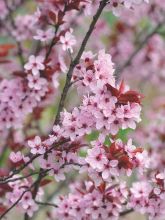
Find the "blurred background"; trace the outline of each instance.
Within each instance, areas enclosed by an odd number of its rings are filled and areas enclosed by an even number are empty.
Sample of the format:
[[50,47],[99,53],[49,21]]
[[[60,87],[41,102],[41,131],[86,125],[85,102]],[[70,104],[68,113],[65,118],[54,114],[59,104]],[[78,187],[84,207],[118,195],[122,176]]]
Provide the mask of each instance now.
[[[151,158],[153,156],[153,164],[156,160],[161,163],[154,165],[161,167],[165,164],[164,154],[165,134],[165,117],[164,113],[165,103],[165,1],[151,0],[149,4],[141,5],[137,6],[136,10],[118,10],[115,15],[109,8],[105,11],[98,22],[94,31],[89,41],[86,49],[96,53],[99,49],[104,49],[111,54],[116,69],[115,74],[118,81],[124,80],[133,90],[137,90],[144,95],[142,107],[142,120],[137,130],[133,131],[130,128],[119,132],[118,137],[125,141],[131,136],[136,144],[149,150]],[[34,0],[12,0],[0,0],[0,79],[11,79],[14,75],[19,75],[25,62],[27,61],[30,54],[42,53],[42,49],[47,45],[38,42],[33,39],[37,28],[34,24],[34,14],[39,3]],[[65,77],[62,73],[59,77],[60,81],[60,85],[45,104],[40,106],[24,119],[25,129],[16,129],[13,136],[18,140],[25,135],[47,135],[51,129],[56,111],[59,98],[59,90],[63,87]],[[64,18],[72,24],[73,32],[80,46],[82,38],[86,32],[95,8],[88,8],[83,16],[81,11],[75,11],[72,15]],[[67,186],[77,177],[77,173],[73,173],[67,176],[67,180],[59,184],[49,185],[45,187],[47,197],[46,201],[53,201],[59,193],[65,193],[68,191]],[[9,156],[10,150],[3,147],[5,138],[11,130],[0,126],[0,146],[1,144],[0,166],[2,167]],[[76,89],[72,88],[67,99],[67,109],[71,109],[80,102]],[[37,220],[46,219],[48,207],[41,207],[32,219]],[[134,220],[132,219],[147,219],[147,217],[136,213],[132,213],[120,219]],[[9,217],[10,220],[21,218],[17,211],[13,210]],[[54,49],[54,59],[59,60],[60,54],[63,53],[58,47]],[[97,134],[93,133],[92,135],[87,136],[87,141],[94,140]],[[63,68],[68,67],[69,61],[67,56],[63,62]],[[136,179],[136,173],[131,178],[127,179],[129,184]],[[9,6],[11,10],[9,13],[5,1]],[[75,47],[75,52],[79,49]]]

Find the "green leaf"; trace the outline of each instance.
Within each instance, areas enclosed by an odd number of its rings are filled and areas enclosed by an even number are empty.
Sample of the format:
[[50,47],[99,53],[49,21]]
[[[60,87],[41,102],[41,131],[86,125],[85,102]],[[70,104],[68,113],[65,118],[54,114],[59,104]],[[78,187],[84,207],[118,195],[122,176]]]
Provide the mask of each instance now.
[[111,27],[114,26],[114,25],[117,21],[119,19],[115,16],[114,16],[112,12],[105,12],[103,16],[104,16],[105,19]]
[[125,130],[120,129],[118,133],[117,138],[121,139],[123,142],[127,142],[128,138],[128,134],[132,131],[133,131],[133,130],[129,128],[127,129],[123,129]]
[[92,141],[96,140],[98,138],[99,134],[99,132],[97,131],[93,131],[92,133],[86,136],[87,141],[91,142]]

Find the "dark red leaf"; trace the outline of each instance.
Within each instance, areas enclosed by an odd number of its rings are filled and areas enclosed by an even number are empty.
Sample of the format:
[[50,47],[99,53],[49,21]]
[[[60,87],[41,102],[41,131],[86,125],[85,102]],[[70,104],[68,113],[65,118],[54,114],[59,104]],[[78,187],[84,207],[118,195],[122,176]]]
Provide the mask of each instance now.
[[52,182],[53,181],[49,179],[45,179],[41,181],[40,186],[44,186]]
[[141,94],[135,91],[131,90],[123,94],[121,94],[118,98],[118,100],[120,104],[127,104],[128,102],[132,103],[134,102],[140,104],[141,104],[141,101],[144,96]]
[[106,84],[108,90],[111,92],[112,96],[114,96],[118,97],[120,93],[119,94],[119,90],[118,90],[109,84]]
[[118,104],[122,104],[125,105],[129,102],[130,103],[136,103],[141,104],[142,97],[143,98],[145,97],[141,94],[137,92],[132,90],[125,92],[124,91],[125,87],[124,82],[123,80],[120,85],[119,89],[117,89],[109,84],[106,85],[108,90],[109,91],[110,91],[113,96],[117,97],[118,101]]
[[50,11],[49,12],[48,14],[51,21],[56,24],[57,20],[56,14],[54,12]]
[[1,215],[3,213],[7,210],[7,207],[1,204],[0,205],[0,211]]

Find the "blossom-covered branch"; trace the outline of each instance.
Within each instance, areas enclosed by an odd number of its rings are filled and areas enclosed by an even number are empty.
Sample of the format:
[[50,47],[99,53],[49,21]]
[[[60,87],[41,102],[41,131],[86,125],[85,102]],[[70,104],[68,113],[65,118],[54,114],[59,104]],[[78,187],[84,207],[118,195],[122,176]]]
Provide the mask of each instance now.
[[107,5],[108,1],[109,0],[102,0],[100,3],[100,5],[95,15],[94,16],[89,28],[81,44],[81,46],[78,53],[77,54],[75,58],[71,63],[69,69],[67,73],[67,76],[65,84],[61,97],[57,113],[56,117],[55,122],[54,124],[58,124],[60,119],[60,114],[62,110],[64,107],[64,103],[69,89],[72,76],[75,67],[79,62],[81,57],[85,49],[87,43],[90,37],[101,14],[105,6]]

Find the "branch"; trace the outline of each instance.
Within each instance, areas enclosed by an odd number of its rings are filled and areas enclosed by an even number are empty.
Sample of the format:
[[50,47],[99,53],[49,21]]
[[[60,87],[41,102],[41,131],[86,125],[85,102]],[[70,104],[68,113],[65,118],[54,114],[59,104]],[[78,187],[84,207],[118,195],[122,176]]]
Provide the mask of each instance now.
[[[3,185],[3,182],[13,177],[14,175],[19,173],[30,164],[37,158],[43,155],[40,154],[37,154],[35,155],[26,163],[19,168],[13,171],[10,175],[6,177],[0,178],[0,184],[2,183]],[[56,143],[50,148],[46,151],[44,155],[45,155],[51,152],[53,149],[54,148],[65,143],[69,141],[70,140],[66,139],[61,141],[60,141]]]
[[38,158],[38,157],[42,155],[39,154],[37,154],[34,156],[26,163],[19,168],[14,170],[13,171],[9,176],[0,178],[0,186],[2,182],[3,185],[3,182],[13,177],[14,175],[19,173],[30,164],[32,163],[34,159]]
[[[60,187],[58,187],[50,194],[51,195],[46,198],[46,203],[50,203],[50,202],[54,197],[55,196],[57,195],[55,194],[59,194],[62,189],[67,185],[69,184],[64,181],[60,183],[59,186]],[[36,211],[31,219],[31,220],[35,220],[37,218],[38,212],[39,214],[41,210],[44,210],[42,209],[46,207],[38,207],[40,208]]]
[[118,81],[124,69],[131,64],[133,60],[138,53],[148,41],[153,35],[155,35],[162,26],[163,24],[164,26],[164,20],[160,22],[156,25],[156,26],[145,38],[139,45],[135,50],[126,61],[124,64],[117,68],[115,72],[116,78],[117,82]]
[[[73,71],[76,65],[78,64],[82,54],[84,51],[87,43],[94,29],[95,25],[97,22],[103,10],[106,5],[108,0],[104,0],[100,2],[100,5],[92,21],[88,31],[85,36],[81,46],[77,55],[75,59],[71,62],[69,70],[67,74],[67,78],[65,84],[61,97],[60,104],[59,102],[58,110],[55,121],[55,124],[57,124],[59,123],[60,113],[62,110],[63,109],[65,100],[70,86],[70,83],[72,76]],[[43,176],[39,175],[36,183],[35,192],[33,198],[35,199],[39,186],[40,181],[41,183],[42,177]],[[46,56],[49,56],[50,51],[54,44],[52,43],[50,46],[50,50],[48,50],[48,52]],[[25,214],[25,220],[28,220],[28,218]]]
[[[35,199],[37,195],[38,190],[40,186],[41,180],[47,175],[47,171],[46,173],[40,173],[34,185],[34,190],[32,196],[34,200],[35,200]],[[68,165],[73,165],[71,164],[75,165],[80,166],[82,165],[75,163],[77,164],[73,163],[66,163],[62,165],[59,169],[63,168]],[[29,220],[29,217],[26,213],[24,216],[24,220]],[[45,202],[47,203],[41,203],[40,201],[40,205],[47,205],[50,204],[48,205],[52,204],[50,203]],[[43,168],[42,170],[41,168],[40,170],[44,172]],[[56,207],[58,206],[54,205],[52,206]],[[49,168],[48,172],[50,170]]]
[[[61,25],[57,25],[55,28],[55,34],[51,42],[45,57],[45,60],[47,60],[51,52],[53,47],[56,43],[54,43],[55,39],[56,39],[58,30],[60,26]],[[65,14],[65,11],[64,12]]]
[[73,72],[73,71],[75,67],[79,62],[82,55],[84,51],[88,41],[92,33],[99,18],[104,8],[107,4],[108,0],[102,0],[100,3],[100,5],[95,15],[94,16],[89,28],[86,34],[79,50],[76,57],[75,58],[71,63],[67,74],[65,85],[63,89],[63,90],[59,104],[57,113],[56,118],[54,124],[58,124],[60,120],[60,114],[64,107],[64,103],[66,99],[67,94],[69,89],[72,76]]
[[55,204],[47,202],[42,202],[36,201],[35,200],[36,204],[47,206],[48,206],[57,207],[55,208],[59,207]]
[[[31,173],[27,175],[15,178],[11,179],[9,179],[3,182],[4,181],[0,182],[0,185],[3,185],[8,183],[13,182],[24,179],[28,179],[27,178],[35,175],[40,174],[41,171],[37,171],[32,173]],[[49,169],[47,170],[42,171],[44,173],[46,173],[52,169]]]
[[[69,89],[72,76],[74,68],[78,64],[81,57],[84,51],[88,41],[92,33],[99,18],[104,8],[107,4],[108,0],[102,0],[100,3],[100,5],[95,15],[94,16],[88,31],[87,32],[82,43],[77,55],[73,61],[71,63],[68,71],[66,80],[65,85],[63,90],[58,108],[57,114],[56,117],[54,124],[59,124],[60,114],[64,106],[64,103]],[[33,197],[35,199],[39,186],[40,181],[42,180],[42,176],[40,175],[39,175],[37,180],[35,189],[35,193]],[[25,216],[25,220],[27,220],[29,219],[26,214]],[[51,49],[54,44],[53,44],[50,47]],[[49,54],[49,49],[48,52]]]
[[24,194],[30,190],[30,188],[28,188],[28,189],[24,191],[21,195],[16,201],[15,204],[14,202],[12,206],[11,206],[3,213],[2,214],[0,217],[0,220],[9,212],[11,211],[9,210],[11,210],[20,202],[24,195]]
[[124,216],[134,211],[133,209],[128,209],[130,210],[126,210],[120,213],[120,216]]
[[31,191],[32,188],[36,186],[35,185],[37,181],[37,179],[29,188],[24,191],[23,192],[19,198],[18,198],[14,204],[13,202],[13,206],[12,204],[5,212],[4,211],[0,217],[0,220],[3,219],[4,216],[6,216],[6,214],[10,212],[21,200],[26,192]]

